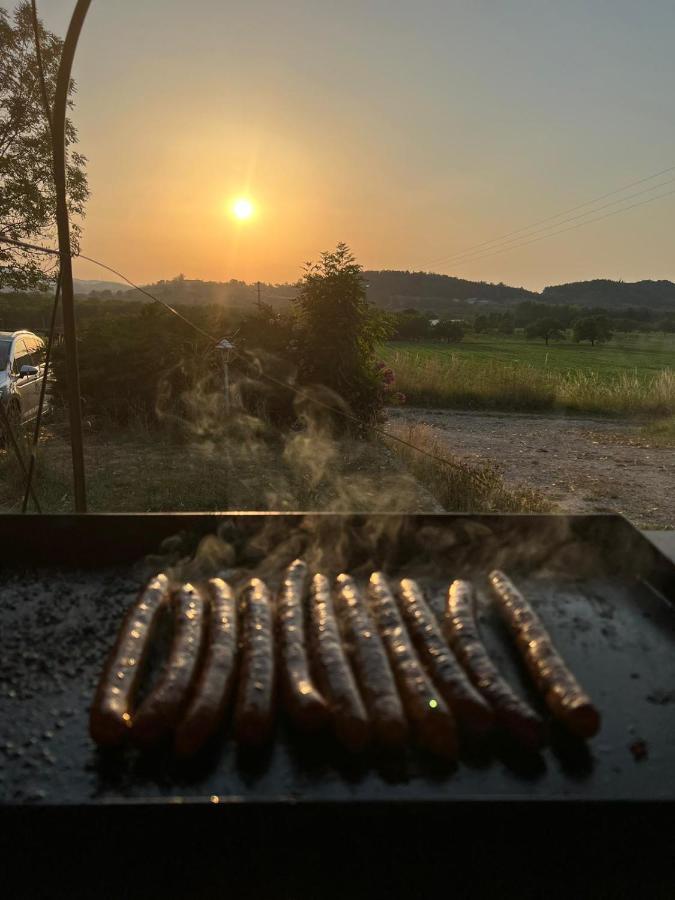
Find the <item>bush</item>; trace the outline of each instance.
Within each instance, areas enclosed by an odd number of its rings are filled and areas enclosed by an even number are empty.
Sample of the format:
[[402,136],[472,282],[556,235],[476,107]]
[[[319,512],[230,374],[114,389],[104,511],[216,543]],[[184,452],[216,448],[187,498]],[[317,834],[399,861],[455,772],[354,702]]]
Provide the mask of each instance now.
[[[108,419],[121,424],[127,424],[138,416],[149,422],[156,422],[165,410],[178,417],[188,414],[182,398],[194,384],[219,379],[219,361],[213,343],[186,327],[184,323],[167,314],[157,306],[142,306],[135,317],[102,319],[92,322],[82,331],[78,345],[81,394],[85,416],[94,419]],[[64,402],[68,399],[64,349],[61,344],[54,353],[55,396]]]
[[322,253],[320,263],[307,265],[294,302],[297,319],[297,329],[292,356],[297,361],[299,381],[304,384],[320,385],[342,399],[359,419],[371,422],[377,419],[383,406],[383,394],[375,366],[375,348],[392,334],[391,319],[368,303],[361,268],[345,244],[340,243],[335,251]]

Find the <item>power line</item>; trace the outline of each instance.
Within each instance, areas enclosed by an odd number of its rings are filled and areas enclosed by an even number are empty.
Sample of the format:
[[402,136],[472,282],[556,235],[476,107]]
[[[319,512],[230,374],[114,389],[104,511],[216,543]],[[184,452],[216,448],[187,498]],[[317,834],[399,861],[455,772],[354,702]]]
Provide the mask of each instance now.
[[675,193],[675,188],[662,194],[643,200],[622,208],[571,226],[546,234],[541,235],[511,246],[503,247],[472,258],[471,262],[484,259],[506,251],[518,249],[532,243],[561,234],[628,211],[635,208],[664,198],[670,196]]
[[[428,265],[436,265],[454,260],[456,256],[462,256],[475,250],[495,243],[499,243],[507,238],[530,230],[568,214],[592,205],[611,196],[621,193],[630,188],[675,171],[674,165],[656,173],[631,182],[621,187],[569,208],[530,224],[468,247],[448,257],[438,257]],[[589,214],[593,213],[592,209]]]
[[[121,272],[101,261],[79,252],[73,255],[90,262],[118,276],[133,288],[146,296],[153,301],[161,305],[197,332],[210,340],[218,340],[193,323],[167,303],[134,282]],[[51,255],[59,256],[59,251],[54,249],[0,236],[0,242],[8,243],[21,248]]]
[[[545,238],[547,232],[563,224],[590,216],[600,211],[659,189],[675,182],[675,178],[671,178],[649,188],[643,189],[618,200],[614,200],[588,211],[574,215],[541,229],[535,229],[531,235],[524,234],[519,237],[515,237],[497,243],[491,247],[487,247],[483,250],[459,255],[455,258],[449,259],[446,264],[454,265],[459,263],[470,262],[477,258],[483,258],[484,254],[499,249],[511,249],[508,245],[520,241],[524,238],[536,236],[540,231]],[[628,209],[633,207],[628,206],[623,208]]]

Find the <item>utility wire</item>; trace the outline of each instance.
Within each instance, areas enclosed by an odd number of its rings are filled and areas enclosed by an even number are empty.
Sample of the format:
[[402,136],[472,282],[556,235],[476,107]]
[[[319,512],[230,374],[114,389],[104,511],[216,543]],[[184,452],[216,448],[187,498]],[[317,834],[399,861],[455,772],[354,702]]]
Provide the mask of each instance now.
[[[563,219],[542,229],[536,229],[530,234],[525,234],[499,242],[490,247],[459,255],[446,261],[444,265],[454,265],[467,262],[482,258],[493,251],[511,249],[510,245],[517,242],[518,246],[523,239],[538,236],[540,232],[542,237],[547,237],[550,230],[555,229],[564,224],[593,215],[603,210],[659,189],[675,182],[675,178],[671,178],[650,187],[630,194],[618,200],[614,200],[590,210]],[[632,208],[631,206],[621,208],[617,212]],[[579,224],[587,224],[583,222]]]
[[[269,383],[290,391],[297,397],[322,407],[345,419],[414,451],[447,467],[460,470],[464,468],[458,463],[425,450],[410,442],[323,400],[273,376],[259,370],[256,375]],[[159,297],[154,295],[146,289],[139,286],[118,270],[92,257],[81,254],[76,255],[119,276],[132,287],[163,307],[199,334],[216,344],[221,339],[203,330],[192,322]],[[0,242],[7,242],[17,246],[24,247],[50,254],[59,254],[56,250],[1,237]],[[230,352],[246,365],[250,367],[250,358],[233,348]],[[485,483],[486,479],[482,472],[472,472],[472,476],[476,481]]]
[[[439,265],[449,259],[453,261],[456,256],[460,256],[491,244],[499,243],[513,235],[517,235],[559,218],[564,215],[592,205],[611,196],[621,193],[628,189],[655,179],[671,172],[675,171],[675,165],[650,175],[631,182],[619,188],[598,196],[590,200],[559,212],[530,224],[471,246],[450,256],[436,258],[428,265]],[[593,213],[592,209],[589,214]]]
[[670,196],[675,193],[675,188],[664,193],[629,205],[605,214],[547,234],[536,236],[517,244],[496,249],[474,257],[468,261],[472,262],[491,257],[500,253],[521,248],[528,245],[593,223],[628,211],[635,208],[664,198]]

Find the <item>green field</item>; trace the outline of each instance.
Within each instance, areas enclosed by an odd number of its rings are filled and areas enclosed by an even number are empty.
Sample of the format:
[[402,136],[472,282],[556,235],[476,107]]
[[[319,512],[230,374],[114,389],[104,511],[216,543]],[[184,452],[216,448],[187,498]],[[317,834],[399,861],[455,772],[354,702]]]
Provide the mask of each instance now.
[[542,340],[533,341],[517,336],[468,335],[459,344],[442,344],[438,342],[393,342],[388,345],[388,352],[395,351],[418,356],[422,359],[442,359],[455,356],[477,365],[496,362],[512,365],[524,364],[557,372],[588,370],[611,377],[621,373],[642,376],[653,375],[666,368],[675,368],[675,334],[635,334],[617,335],[609,344],[592,347],[589,343],[579,344],[568,342],[551,342],[547,348]]
[[594,346],[564,342],[551,343],[547,348],[543,341],[529,341],[521,337],[469,335],[459,344],[445,344],[434,342],[392,342],[383,348],[383,356],[396,374],[396,388],[405,394],[408,403],[450,408],[524,410],[568,409],[572,411],[639,416],[653,418],[675,414],[675,334],[630,334],[616,336],[609,344]]

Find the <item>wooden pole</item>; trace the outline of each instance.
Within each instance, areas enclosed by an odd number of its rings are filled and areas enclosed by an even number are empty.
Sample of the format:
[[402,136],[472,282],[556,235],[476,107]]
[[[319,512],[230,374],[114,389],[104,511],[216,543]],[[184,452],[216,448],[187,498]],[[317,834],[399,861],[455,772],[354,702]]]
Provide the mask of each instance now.
[[227,351],[223,355],[224,394],[225,398],[225,414],[229,417],[231,409],[230,400],[229,377],[229,362],[227,356]]
[[84,461],[80,390],[75,314],[74,309],[74,296],[67,194],[65,132],[68,98],[73,60],[79,37],[91,0],[77,0],[64,43],[57,77],[52,122],[53,157],[56,198],[56,209],[60,262],[63,322],[69,402],[70,430],[74,491],[75,512],[86,512],[86,487]]

